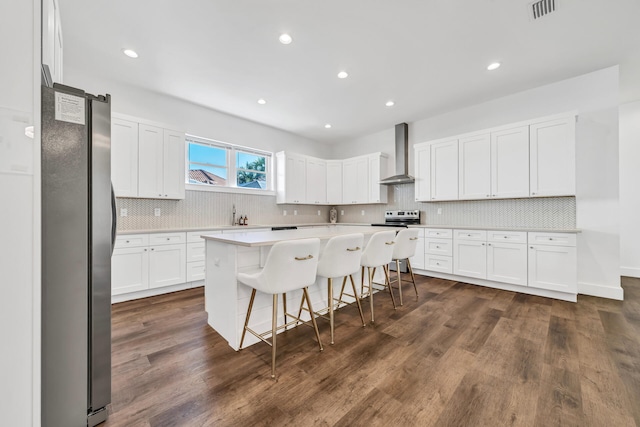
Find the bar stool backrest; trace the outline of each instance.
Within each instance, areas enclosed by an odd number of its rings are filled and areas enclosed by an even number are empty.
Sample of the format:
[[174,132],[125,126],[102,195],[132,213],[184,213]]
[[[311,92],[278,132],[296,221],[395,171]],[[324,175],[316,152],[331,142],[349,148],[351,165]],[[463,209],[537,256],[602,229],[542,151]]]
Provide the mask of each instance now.
[[367,267],[377,267],[385,265],[392,261],[395,233],[395,231],[382,231],[372,235],[362,255],[361,265]]
[[344,277],[358,272],[361,260],[364,237],[363,233],[355,233],[331,238],[321,252],[318,264],[318,276],[330,278]]
[[315,283],[317,270],[320,242],[318,238],[277,242],[272,246],[258,280],[261,287],[257,289],[263,292],[273,294],[279,294],[306,287]]
[[395,238],[395,244],[393,250],[393,260],[404,260],[413,257],[415,254],[419,231],[417,228],[408,228],[400,231]]

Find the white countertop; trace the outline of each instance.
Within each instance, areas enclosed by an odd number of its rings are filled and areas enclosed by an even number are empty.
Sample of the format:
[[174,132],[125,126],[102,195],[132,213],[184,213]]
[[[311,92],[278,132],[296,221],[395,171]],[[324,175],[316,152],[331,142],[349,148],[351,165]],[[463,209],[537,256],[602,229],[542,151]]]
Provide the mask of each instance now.
[[471,230],[503,231],[512,231],[535,232],[566,233],[580,233],[582,229],[557,229],[526,227],[503,227],[481,226],[441,225],[421,224],[419,225],[410,225],[409,227],[425,228],[446,229]]
[[[385,230],[383,227],[362,226],[350,226],[319,228],[313,228],[293,230],[267,231],[258,232],[244,231],[231,232],[222,234],[202,235],[205,240],[220,242],[235,245],[251,247],[262,246],[270,246],[280,241],[295,240],[309,238],[319,238],[322,240],[326,240],[332,237],[342,235],[354,233],[361,233],[365,235],[370,235]],[[388,230],[394,230],[395,228],[389,227]]]

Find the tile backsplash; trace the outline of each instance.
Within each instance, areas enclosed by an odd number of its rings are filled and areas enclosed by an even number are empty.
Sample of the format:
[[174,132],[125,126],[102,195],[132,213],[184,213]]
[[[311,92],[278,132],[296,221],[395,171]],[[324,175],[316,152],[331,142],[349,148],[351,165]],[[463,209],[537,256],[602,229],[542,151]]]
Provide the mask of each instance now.
[[[338,206],[338,223],[376,223],[384,221],[384,211],[393,209],[421,210],[421,223],[436,225],[500,227],[559,228],[576,228],[576,206],[574,197],[562,197],[492,200],[438,202],[422,203],[415,201],[413,184],[388,186],[388,205],[352,205]],[[277,205],[275,196],[195,191],[186,191],[186,198],[182,200],[166,200],[121,198],[117,199],[118,216],[122,207],[127,209],[127,217],[118,217],[118,231],[188,228],[205,228],[232,224],[232,205],[236,206],[237,216],[246,215],[250,224],[299,224],[328,222],[330,207],[307,205]],[[160,208],[161,216],[154,216],[154,208]],[[288,215],[283,215],[285,209]]]

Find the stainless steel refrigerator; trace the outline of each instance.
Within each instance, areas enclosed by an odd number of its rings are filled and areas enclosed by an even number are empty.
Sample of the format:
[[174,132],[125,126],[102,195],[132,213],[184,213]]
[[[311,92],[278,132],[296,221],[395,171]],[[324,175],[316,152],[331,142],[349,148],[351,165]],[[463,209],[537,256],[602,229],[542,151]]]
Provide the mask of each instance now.
[[111,258],[115,232],[115,203],[110,182],[110,127],[111,113],[110,96],[94,96],[70,87],[55,84],[51,87],[42,86],[42,377],[42,427],[57,427],[93,426],[107,419],[107,407],[111,398]]

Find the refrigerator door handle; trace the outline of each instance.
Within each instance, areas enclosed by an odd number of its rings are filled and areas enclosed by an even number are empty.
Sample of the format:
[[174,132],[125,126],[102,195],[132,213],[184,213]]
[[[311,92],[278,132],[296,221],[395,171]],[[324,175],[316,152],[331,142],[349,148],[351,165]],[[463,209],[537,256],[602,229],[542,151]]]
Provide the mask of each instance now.
[[111,248],[111,253],[112,255],[114,250],[115,246],[117,226],[117,213],[115,195],[112,183],[111,185],[111,197],[112,219],[111,242],[112,243]]

